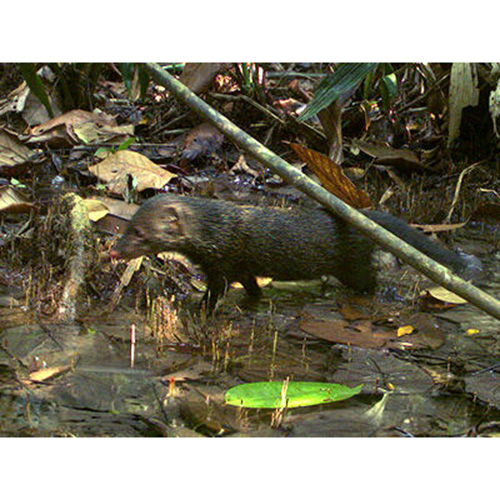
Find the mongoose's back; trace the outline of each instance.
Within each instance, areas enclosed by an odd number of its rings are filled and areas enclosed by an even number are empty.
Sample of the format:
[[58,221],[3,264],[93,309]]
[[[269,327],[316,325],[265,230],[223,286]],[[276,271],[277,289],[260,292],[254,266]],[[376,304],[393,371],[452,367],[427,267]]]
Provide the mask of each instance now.
[[[296,280],[317,278],[323,275],[333,275],[345,284],[359,291],[373,291],[376,283],[371,257],[373,246],[371,240],[321,207],[310,209],[302,208],[286,209],[245,206],[223,201],[164,194],[154,197],[141,207],[131,221],[125,233],[112,251],[113,257],[130,258],[167,251],[176,251],[183,254],[201,267],[207,277],[209,306],[213,307],[218,297],[231,282],[240,281],[250,295],[258,295],[260,291],[255,276],[267,276],[279,280]],[[437,245],[402,221],[388,214],[364,211],[366,215],[432,257],[448,266],[458,268],[465,265],[461,257]]]

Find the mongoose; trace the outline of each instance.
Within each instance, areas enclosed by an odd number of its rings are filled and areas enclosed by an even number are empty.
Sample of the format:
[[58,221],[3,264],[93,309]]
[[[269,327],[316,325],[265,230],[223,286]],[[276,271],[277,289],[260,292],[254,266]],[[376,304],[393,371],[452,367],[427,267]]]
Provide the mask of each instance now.
[[[111,257],[128,259],[168,251],[179,252],[201,267],[206,276],[208,286],[204,299],[208,311],[213,311],[218,299],[232,282],[239,281],[251,297],[258,297],[261,292],[255,276],[271,277],[277,280],[301,280],[318,278],[324,275],[332,275],[359,292],[374,292],[376,277],[371,257],[374,245],[371,240],[324,208],[300,208],[288,209],[238,205],[230,202],[168,194],[160,194],[144,203],[131,220],[127,229],[111,251]],[[394,216],[371,210],[361,210],[365,215],[437,261],[461,273],[467,272],[476,265],[475,258],[457,254],[442,247]]]

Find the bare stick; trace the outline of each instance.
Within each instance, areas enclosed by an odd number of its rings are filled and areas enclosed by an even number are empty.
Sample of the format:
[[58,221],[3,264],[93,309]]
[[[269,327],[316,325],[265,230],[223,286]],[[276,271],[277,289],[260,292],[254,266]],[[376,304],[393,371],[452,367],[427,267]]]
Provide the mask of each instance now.
[[350,223],[373,240],[430,278],[496,318],[500,320],[500,301],[453,274],[450,269],[434,261],[385,229],[381,227],[356,210],[326,190],[240,129],[229,120],[208,105],[172,76],[155,63],[144,64],[155,79],[163,85],[179,100],[210,122],[224,134],[258,160],[298,189],[302,191],[332,211],[336,215]]

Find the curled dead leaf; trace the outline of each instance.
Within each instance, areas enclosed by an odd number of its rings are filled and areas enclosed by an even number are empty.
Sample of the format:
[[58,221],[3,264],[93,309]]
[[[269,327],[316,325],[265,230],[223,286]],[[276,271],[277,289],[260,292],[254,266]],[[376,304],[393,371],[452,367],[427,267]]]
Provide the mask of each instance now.
[[0,186],[0,212],[12,214],[25,213],[29,212],[33,208],[33,204],[29,202],[25,196],[14,188],[10,186]]
[[368,195],[362,190],[357,189],[350,179],[345,175],[341,167],[326,156],[313,150],[304,147],[298,144],[291,144],[290,146],[302,160],[306,162],[311,169],[318,177],[323,187],[342,200],[352,206],[358,208],[366,208],[372,205]]
[[468,302],[464,299],[442,287],[434,287],[426,290],[422,292],[421,296],[425,298],[426,297],[430,297],[441,302],[449,304],[463,304]]
[[6,99],[0,99],[0,116],[10,112],[18,113],[23,111],[26,101],[30,92],[28,85],[23,81],[21,85],[14,90],[9,93]]
[[0,167],[14,167],[26,163],[33,154],[32,150],[23,144],[15,134],[5,129],[0,128]]
[[87,209],[89,215],[89,219],[94,222],[95,222],[105,217],[109,212],[108,207],[101,201],[93,199],[84,199],[83,203]]
[[48,143],[52,145],[57,144],[63,144],[68,145],[77,144],[81,141],[75,133],[75,128],[81,127],[86,123],[92,123],[97,126],[106,127],[117,127],[116,121],[110,116],[103,113],[94,113],[83,110],[77,109],[63,114],[59,116],[33,128],[30,137],[27,142],[30,143]]
[[384,144],[376,144],[354,139],[352,142],[353,147],[357,147],[366,154],[375,159],[376,163],[384,165],[397,167],[409,171],[414,171],[429,170],[429,167],[421,163],[416,154],[407,149],[395,149]]
[[103,232],[114,235],[123,233],[128,225],[128,222],[139,208],[138,205],[107,197],[93,197],[83,201],[89,212],[89,217],[92,221],[97,223],[97,227]]
[[134,126],[132,125],[115,126],[107,125],[103,125],[93,122],[84,122],[84,123],[73,126],[73,132],[72,137],[76,136],[79,142],[86,144],[115,143],[120,143],[134,135]]

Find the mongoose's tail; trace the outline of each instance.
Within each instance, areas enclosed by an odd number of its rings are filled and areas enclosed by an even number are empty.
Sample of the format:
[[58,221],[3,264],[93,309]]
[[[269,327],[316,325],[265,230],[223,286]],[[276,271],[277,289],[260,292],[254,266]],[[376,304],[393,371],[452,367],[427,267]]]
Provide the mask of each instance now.
[[458,273],[465,279],[471,279],[478,276],[482,269],[481,263],[478,258],[460,251],[454,252],[434,242],[417,229],[411,227],[405,222],[389,214],[371,210],[362,210],[363,214],[375,222],[399,237],[407,243],[438,262],[452,269]]

